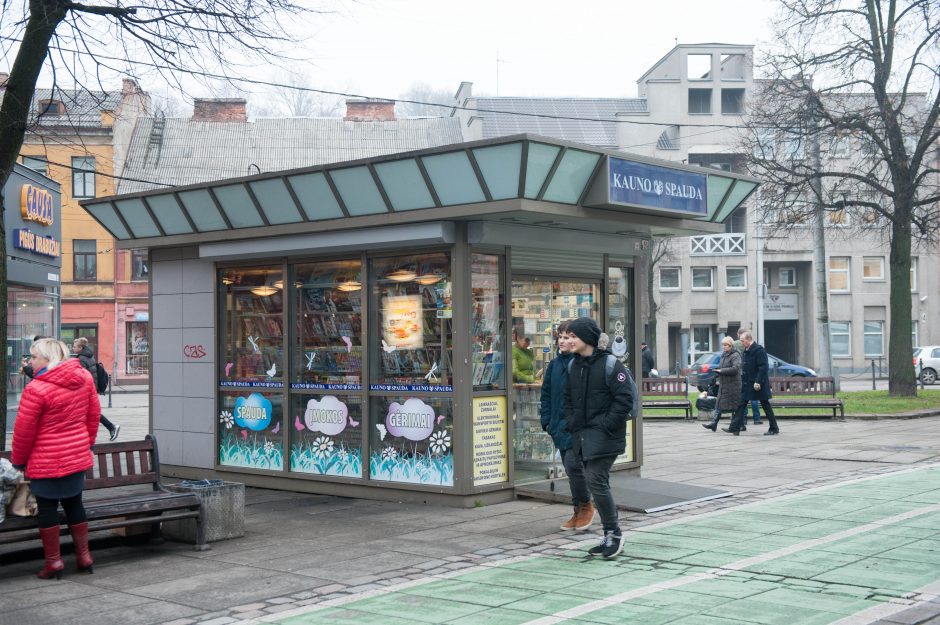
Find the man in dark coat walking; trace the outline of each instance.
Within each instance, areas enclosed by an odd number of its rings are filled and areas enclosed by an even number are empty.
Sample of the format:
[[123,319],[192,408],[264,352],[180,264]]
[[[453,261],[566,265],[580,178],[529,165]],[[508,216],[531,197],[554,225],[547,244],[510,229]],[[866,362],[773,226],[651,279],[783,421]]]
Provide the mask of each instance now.
[[602,521],[604,534],[600,544],[590,549],[589,554],[613,558],[621,552],[623,539],[617,509],[609,485],[609,473],[617,456],[625,451],[626,427],[635,399],[632,392],[626,368],[608,351],[597,348],[601,329],[592,318],[582,317],[569,322],[569,350],[574,354],[565,395],[565,412],[572,438],[572,450],[583,462],[586,482]]
[[649,378],[652,370],[655,369],[655,364],[653,355],[651,350],[648,346],[646,342],[641,342],[641,362],[643,378]]
[[779,435],[779,428],[775,418],[774,412],[769,401],[771,397],[771,389],[769,379],[768,359],[764,347],[753,340],[753,335],[749,332],[744,332],[741,336],[741,341],[744,348],[744,358],[742,374],[742,384],[741,403],[734,415],[730,428],[723,428],[723,431],[738,435],[744,425],[746,409],[752,400],[758,400],[769,422],[769,428],[765,435]]

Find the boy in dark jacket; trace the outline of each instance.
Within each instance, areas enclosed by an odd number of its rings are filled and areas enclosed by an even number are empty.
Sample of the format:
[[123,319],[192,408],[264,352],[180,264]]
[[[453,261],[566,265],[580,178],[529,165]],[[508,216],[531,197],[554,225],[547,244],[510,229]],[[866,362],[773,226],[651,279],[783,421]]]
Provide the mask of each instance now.
[[575,355],[569,374],[565,397],[565,413],[572,438],[572,452],[583,462],[586,482],[602,520],[604,535],[599,545],[590,549],[587,554],[613,558],[621,552],[623,539],[617,509],[609,488],[609,472],[617,456],[625,451],[626,427],[635,399],[627,379],[628,373],[622,363],[615,359],[610,374],[606,374],[609,351],[596,348],[601,329],[593,319],[582,317],[570,322],[568,327],[570,351]]
[[[72,348],[72,356],[78,358],[83,368],[90,372],[94,381],[96,378],[96,367],[97,363],[92,349],[87,338],[83,337],[78,337],[73,341]],[[109,431],[109,440],[112,441],[116,440],[120,431],[120,425],[114,423],[101,414],[100,423]]]
[[571,492],[574,511],[572,517],[559,527],[564,531],[589,529],[594,520],[596,511],[585,481],[584,468],[580,458],[571,451],[572,439],[564,412],[564,398],[568,375],[568,368],[573,356],[570,352],[568,321],[562,321],[557,328],[558,344],[558,356],[550,362],[546,369],[541,389],[540,416],[542,429],[551,435],[553,441],[561,456]]

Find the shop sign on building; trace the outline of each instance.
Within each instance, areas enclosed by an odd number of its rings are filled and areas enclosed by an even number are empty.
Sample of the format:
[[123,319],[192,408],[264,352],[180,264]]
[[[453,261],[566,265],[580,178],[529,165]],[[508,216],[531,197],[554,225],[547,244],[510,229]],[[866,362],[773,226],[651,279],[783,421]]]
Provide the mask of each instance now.
[[799,297],[797,293],[791,294],[768,294],[764,299],[764,318],[771,320],[787,320],[799,318]]
[[10,283],[41,288],[52,288],[60,286],[61,247],[60,201],[57,184],[18,164],[3,190],[5,203],[9,207],[18,203],[20,210],[6,210],[3,217],[5,229],[9,234],[7,241],[7,274]]
[[703,216],[707,215],[707,175],[662,167],[610,157],[609,162],[609,195],[611,203],[632,205],[650,208],[677,211]]

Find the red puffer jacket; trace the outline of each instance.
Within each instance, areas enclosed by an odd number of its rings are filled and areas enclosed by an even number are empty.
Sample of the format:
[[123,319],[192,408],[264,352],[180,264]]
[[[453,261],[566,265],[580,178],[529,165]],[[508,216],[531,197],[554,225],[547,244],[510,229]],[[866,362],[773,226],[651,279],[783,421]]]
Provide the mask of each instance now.
[[99,400],[90,373],[82,367],[78,359],[70,359],[36,377],[26,387],[21,398],[14,429],[12,444],[12,464],[25,465],[27,478],[51,478],[62,477],[92,468],[93,456],[90,450],[95,441],[101,413]]

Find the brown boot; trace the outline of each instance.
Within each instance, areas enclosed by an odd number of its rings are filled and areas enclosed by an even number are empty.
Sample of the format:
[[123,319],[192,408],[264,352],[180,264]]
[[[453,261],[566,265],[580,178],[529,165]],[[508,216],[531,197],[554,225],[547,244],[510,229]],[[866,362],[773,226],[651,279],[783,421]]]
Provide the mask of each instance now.
[[88,521],[69,526],[74,545],[76,558],[77,568],[78,572],[84,572],[93,573],[93,560],[89,550],[88,537]]
[[42,579],[50,579],[54,577],[57,579],[61,579],[64,568],[64,563],[61,558],[59,537],[60,533],[59,526],[55,526],[46,528],[40,528],[39,531],[43,547],[45,559],[44,566],[38,574],[38,577]]
[[560,530],[569,531],[574,530],[576,527],[578,517],[580,509],[580,505],[574,507],[574,511],[570,519],[560,526]]
[[596,510],[592,502],[588,502],[580,505],[575,524],[575,530],[588,530],[594,521]]

